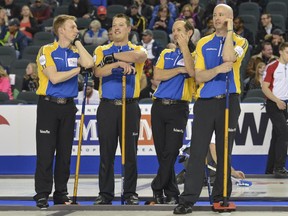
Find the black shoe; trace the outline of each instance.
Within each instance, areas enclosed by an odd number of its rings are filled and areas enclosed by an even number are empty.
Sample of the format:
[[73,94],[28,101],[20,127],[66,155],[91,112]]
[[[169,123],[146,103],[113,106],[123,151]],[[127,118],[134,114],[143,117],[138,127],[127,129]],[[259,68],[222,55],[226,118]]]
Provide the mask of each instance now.
[[165,202],[165,204],[171,205],[175,205],[178,204],[179,200],[178,196],[176,197],[171,196],[167,196]]
[[49,206],[48,202],[48,198],[44,197],[42,198],[41,198],[37,200],[36,201],[36,206],[41,209],[47,209]]
[[99,195],[96,199],[94,203],[94,205],[111,205],[112,204],[111,200],[106,199],[103,195]]
[[274,171],[275,178],[288,178],[288,171],[283,167],[284,168],[276,169]]
[[54,205],[69,205],[73,202],[72,201],[68,195],[67,197],[67,193],[57,194],[54,193],[53,197]]
[[138,196],[134,195],[131,195],[129,198],[125,199],[125,204],[128,205],[139,205],[139,201]]
[[153,195],[155,204],[164,204],[164,196],[161,194],[155,194]]
[[180,204],[178,206],[174,208],[173,214],[183,214],[192,213],[192,206],[188,205]]

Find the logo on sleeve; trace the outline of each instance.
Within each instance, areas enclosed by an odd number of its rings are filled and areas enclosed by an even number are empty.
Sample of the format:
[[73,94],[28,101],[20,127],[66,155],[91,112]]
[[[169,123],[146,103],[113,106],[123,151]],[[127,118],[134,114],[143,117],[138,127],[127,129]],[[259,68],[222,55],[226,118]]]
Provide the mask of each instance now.
[[44,66],[46,63],[46,57],[43,55],[41,55],[39,59],[39,61],[40,65]]
[[238,56],[241,57],[243,55],[244,51],[242,47],[240,46],[236,46],[234,49]]

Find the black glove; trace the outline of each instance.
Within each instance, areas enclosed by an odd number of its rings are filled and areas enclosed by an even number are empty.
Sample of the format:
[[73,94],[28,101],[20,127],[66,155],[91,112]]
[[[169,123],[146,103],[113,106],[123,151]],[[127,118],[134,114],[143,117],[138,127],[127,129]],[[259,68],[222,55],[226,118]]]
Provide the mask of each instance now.
[[104,64],[110,64],[115,62],[114,54],[112,53],[113,54],[104,56],[103,60]]
[[82,42],[81,41],[81,35],[82,34],[78,33],[74,40],[70,43],[75,46],[75,42],[78,41]]
[[87,73],[90,78],[93,74],[93,69],[91,68],[87,68],[81,67],[80,74],[84,76],[85,76]]
[[101,62],[100,61],[100,66],[103,67],[104,65],[114,63],[116,61],[114,57],[114,56],[113,52],[112,54],[104,56]]

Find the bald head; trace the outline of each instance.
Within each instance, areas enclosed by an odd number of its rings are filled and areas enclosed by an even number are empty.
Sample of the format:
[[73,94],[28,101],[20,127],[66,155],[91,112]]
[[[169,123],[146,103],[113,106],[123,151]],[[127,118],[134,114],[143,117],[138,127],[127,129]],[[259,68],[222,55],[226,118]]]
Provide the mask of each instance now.
[[219,4],[214,8],[214,12],[212,13],[214,13],[220,10],[225,13],[227,18],[229,18],[233,19],[233,11],[231,7],[229,5],[225,4]]

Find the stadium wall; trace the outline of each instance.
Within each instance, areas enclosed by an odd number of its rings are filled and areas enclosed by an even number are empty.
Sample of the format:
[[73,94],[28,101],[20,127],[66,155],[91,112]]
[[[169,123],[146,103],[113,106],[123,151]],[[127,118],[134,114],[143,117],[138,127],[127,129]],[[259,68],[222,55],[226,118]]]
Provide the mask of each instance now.
[[[36,143],[35,140],[36,115],[36,105],[0,105],[0,174],[4,175],[25,174],[34,174],[35,168]],[[272,126],[261,104],[241,104],[242,111],[239,120],[233,151],[232,163],[234,168],[243,171],[248,174],[264,174],[271,135]],[[85,118],[81,156],[80,174],[98,174],[99,160],[99,145],[97,133],[97,123],[96,118],[97,106],[93,105],[86,105]],[[151,105],[141,105],[142,118],[141,116],[138,150],[138,164],[139,174],[156,174],[158,165],[153,142],[150,119],[150,113]],[[75,168],[80,125],[81,107],[79,105],[75,126],[75,131],[71,169],[72,175],[75,171]],[[193,103],[190,106],[190,116],[188,121],[183,144],[187,144],[191,136],[191,129],[193,121]],[[118,148],[115,160],[115,174],[121,174],[121,165],[120,150]],[[176,170],[177,172],[183,169],[183,164],[176,163]]]

